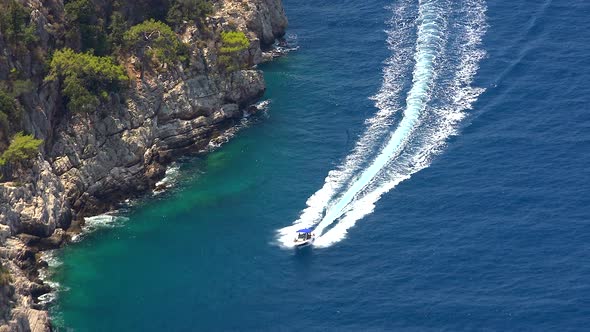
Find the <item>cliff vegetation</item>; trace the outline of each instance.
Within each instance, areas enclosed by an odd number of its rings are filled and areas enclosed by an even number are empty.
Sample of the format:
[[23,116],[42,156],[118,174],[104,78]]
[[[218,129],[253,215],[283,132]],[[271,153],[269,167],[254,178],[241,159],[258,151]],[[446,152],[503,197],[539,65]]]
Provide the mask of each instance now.
[[[194,24],[203,35],[208,28],[204,22],[215,10],[214,2],[207,0],[144,0],[132,1],[110,0],[64,0],[63,21],[58,18],[58,6],[48,9],[49,31],[39,32],[40,27],[30,18],[36,10],[24,5],[22,0],[0,0],[0,36],[8,51],[0,56],[0,124],[0,152],[7,147],[10,140],[22,128],[19,98],[38,87],[41,82],[58,81],[64,104],[70,110],[76,112],[90,112],[111,101],[112,94],[120,92],[129,79],[124,67],[131,54],[140,60],[135,65],[143,77],[145,70],[164,68],[177,62],[186,62],[189,57],[188,45],[180,40],[179,34]],[[242,48],[248,40],[242,31],[239,40],[222,32],[223,45],[220,51],[220,61],[230,70],[236,70],[236,58],[231,56],[237,52],[232,43],[239,42]],[[42,38],[47,39],[47,32],[54,38],[40,43]],[[28,67],[26,73],[19,67]]]
[[52,290],[40,278],[38,269],[43,266],[41,251],[59,247],[84,226],[84,217],[119,207],[120,202],[154,188],[164,175],[168,164],[183,155],[207,152],[228,140],[245,114],[256,112],[253,105],[265,92],[264,76],[255,66],[264,60],[272,58],[271,45],[286,32],[287,21],[280,0],[0,0],[0,331],[50,331],[49,317],[39,296]]
[[57,50],[54,54],[51,61],[49,74],[46,78],[46,81],[59,80],[62,87],[62,93],[68,100],[67,104],[70,111],[87,112],[91,111],[97,108],[101,101],[107,101],[109,97],[109,93],[118,92],[128,80],[128,78],[122,66],[114,63],[112,59],[108,57],[96,56],[89,53],[77,53],[68,48]]
[[9,146],[0,156],[0,166],[3,166],[7,163],[13,163],[33,158],[38,152],[38,150],[41,145],[43,141],[36,139],[31,135],[24,135],[21,131],[13,137],[11,142]]

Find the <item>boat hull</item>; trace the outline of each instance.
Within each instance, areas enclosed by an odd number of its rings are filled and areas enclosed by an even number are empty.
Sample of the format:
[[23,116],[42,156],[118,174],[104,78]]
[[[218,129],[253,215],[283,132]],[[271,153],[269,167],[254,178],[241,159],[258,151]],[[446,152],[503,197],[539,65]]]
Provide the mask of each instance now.
[[296,242],[295,245],[296,248],[301,248],[306,247],[312,245],[315,239],[311,238],[313,239],[305,240],[307,241]]

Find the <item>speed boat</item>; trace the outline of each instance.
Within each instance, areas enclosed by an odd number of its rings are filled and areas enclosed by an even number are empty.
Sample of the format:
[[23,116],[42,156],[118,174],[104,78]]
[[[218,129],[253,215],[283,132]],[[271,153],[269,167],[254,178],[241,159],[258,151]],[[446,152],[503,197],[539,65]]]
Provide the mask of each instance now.
[[314,242],[315,238],[315,234],[314,234],[312,229],[310,228],[304,228],[306,229],[301,229],[296,232],[296,236],[294,240],[294,246],[298,248],[305,247],[310,245]]

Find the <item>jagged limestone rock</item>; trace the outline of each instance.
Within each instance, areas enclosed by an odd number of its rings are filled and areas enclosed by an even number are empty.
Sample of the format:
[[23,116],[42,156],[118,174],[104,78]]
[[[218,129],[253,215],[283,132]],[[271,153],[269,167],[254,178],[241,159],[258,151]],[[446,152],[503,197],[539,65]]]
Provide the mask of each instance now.
[[[45,289],[31,280],[37,268],[35,253],[39,250],[61,245],[65,237],[64,230],[74,220],[86,214],[103,212],[121,200],[151,188],[163,176],[166,164],[185,153],[206,151],[211,143],[218,144],[227,140],[223,135],[233,133],[232,125],[243,115],[242,110],[263,95],[265,88],[262,72],[251,68],[263,60],[261,48],[271,44],[285,33],[287,22],[281,0],[258,0],[240,1],[220,0],[215,16],[207,19],[208,32],[235,29],[245,32],[251,42],[249,48],[239,56],[243,70],[228,72],[218,63],[217,52],[218,42],[194,26],[187,26],[180,38],[189,45],[189,67],[183,64],[161,68],[140,77],[132,65],[136,59],[131,58],[126,65],[132,79],[125,94],[112,96],[111,103],[90,114],[73,114],[65,110],[57,82],[42,82],[43,62],[35,61],[34,54],[28,54],[19,60],[2,53],[7,63],[29,77],[39,87],[25,95],[23,125],[26,131],[45,141],[44,149],[37,159],[15,171],[15,178],[0,184],[0,258],[8,264],[13,278],[14,298],[6,300],[13,308],[7,320],[0,320],[0,331],[48,331],[50,327],[47,311],[35,309],[33,297]],[[31,21],[35,26],[42,50],[51,48],[64,32],[63,2],[58,0],[28,0],[20,2],[32,8]],[[16,234],[29,234],[17,239]],[[5,49],[0,37],[0,49]],[[100,8],[100,0],[93,2]],[[28,241],[30,248],[22,240]]]

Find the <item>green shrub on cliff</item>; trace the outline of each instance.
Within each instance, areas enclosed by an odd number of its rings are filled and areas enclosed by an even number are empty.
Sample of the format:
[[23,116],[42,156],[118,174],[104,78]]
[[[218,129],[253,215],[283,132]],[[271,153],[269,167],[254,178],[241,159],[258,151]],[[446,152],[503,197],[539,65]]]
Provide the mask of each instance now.
[[0,112],[0,139],[4,139],[7,135],[9,130],[10,123],[8,119],[8,117],[4,112]]
[[225,54],[239,52],[247,49],[250,45],[250,41],[242,31],[231,31],[227,32],[221,32],[222,47],[220,48],[220,52]]
[[221,32],[221,40],[222,44],[219,50],[220,54],[218,58],[220,64],[224,66],[228,71],[232,71],[237,70],[241,68],[238,57],[239,53],[243,51],[248,49],[250,45],[250,41],[243,32],[239,31],[231,31],[227,32]]
[[66,31],[66,41],[68,46],[85,51],[93,50],[95,54],[102,55],[106,55],[108,50],[107,37],[104,25],[104,19],[100,17],[94,4],[91,0],[69,0],[64,7],[67,28]]
[[202,25],[202,20],[213,12],[213,6],[211,2],[207,0],[175,0],[169,10],[166,18],[167,22],[173,26],[177,27],[183,24],[183,22],[192,22],[198,25]]
[[42,140],[36,139],[31,135],[25,135],[21,132],[18,132],[12,139],[8,149],[4,151],[0,157],[0,166],[3,166],[9,163],[17,162],[23,160],[27,160],[35,157],[38,152],[39,148],[43,142]]
[[5,37],[9,45],[19,48],[30,45],[38,40],[34,26],[30,25],[30,11],[21,4],[15,0],[0,0],[0,30]]
[[84,112],[91,111],[98,107],[102,98],[108,97],[109,92],[116,92],[120,90],[128,80],[128,78],[123,67],[113,62],[112,58],[96,56],[88,53],[77,53],[70,49],[57,50],[53,55],[50,65],[50,72],[46,79],[48,81],[59,80],[62,84],[62,92],[64,96],[68,98],[68,108],[72,111],[80,111]]
[[111,22],[108,28],[109,32],[108,39],[109,44],[112,50],[116,53],[119,51],[119,47],[123,44],[123,37],[125,32],[128,28],[128,24],[124,17],[122,13],[116,11],[111,15],[110,20]]
[[149,19],[153,19],[157,21],[161,21],[165,20],[170,7],[173,0],[135,0],[131,1],[127,0],[115,0],[114,5],[122,9],[126,16],[130,25],[134,25]]
[[13,97],[4,91],[0,90],[0,140],[7,139],[11,126],[15,127],[14,126],[20,119],[21,114],[21,110],[18,106]]
[[34,83],[28,79],[24,80],[18,79],[12,79],[14,80],[9,79],[9,80],[0,83],[0,89],[4,89],[8,93],[15,98],[32,91],[35,89]]
[[16,114],[17,107],[14,98],[9,95],[3,91],[1,89],[0,92],[0,113],[4,113],[7,117],[10,115]]
[[179,60],[184,60],[185,47],[169,26],[164,23],[150,19],[132,27],[126,32],[123,37],[127,50],[133,53],[139,58],[142,63],[142,72],[150,62],[157,65],[171,64]]

